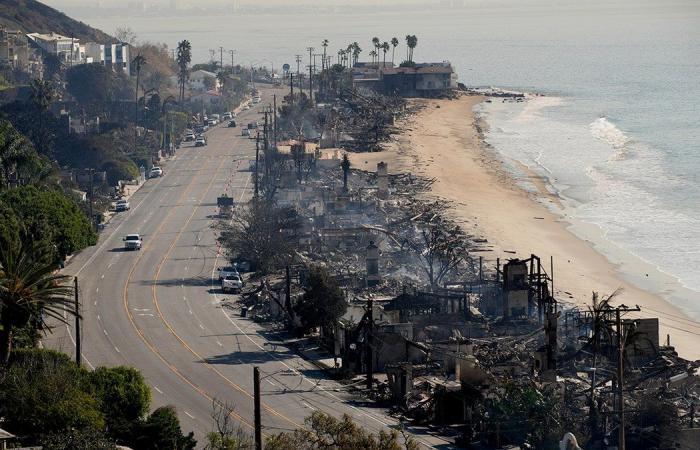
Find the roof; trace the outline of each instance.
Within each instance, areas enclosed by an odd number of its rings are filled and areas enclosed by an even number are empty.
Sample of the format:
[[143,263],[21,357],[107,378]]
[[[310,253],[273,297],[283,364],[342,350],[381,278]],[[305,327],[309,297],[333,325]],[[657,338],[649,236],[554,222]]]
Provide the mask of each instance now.
[[190,77],[194,76],[196,74],[216,78],[217,76],[216,74],[205,70],[200,70],[202,69],[195,71],[190,74]]
[[[30,38],[46,41],[70,40],[73,38],[55,33],[52,32],[47,34],[37,33],[30,33],[26,36],[32,37]],[[75,43],[80,41],[77,39],[73,39]]]
[[15,436],[8,432],[0,428],[0,440],[6,440],[10,439],[15,438]]
[[407,67],[387,68],[381,71],[384,75],[407,74],[452,74],[453,70],[452,66],[448,64],[432,64],[428,65],[418,65],[415,67]]

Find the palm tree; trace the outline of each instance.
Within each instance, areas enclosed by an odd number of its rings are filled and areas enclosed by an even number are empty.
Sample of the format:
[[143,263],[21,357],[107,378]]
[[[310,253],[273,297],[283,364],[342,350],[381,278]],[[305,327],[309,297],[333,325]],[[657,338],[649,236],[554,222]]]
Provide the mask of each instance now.
[[394,64],[395,60],[394,62],[395,50],[396,48],[399,44],[399,40],[395,37],[394,36],[391,40],[392,50],[392,64]]
[[139,95],[140,79],[140,75],[142,67],[146,64],[146,58],[139,53],[133,60],[132,63],[135,69],[136,75],[135,103],[135,123],[138,128],[138,103]]
[[372,42],[375,49],[375,54],[378,55],[378,51],[380,46],[380,40],[378,37],[374,37],[373,39],[372,37]]
[[413,54],[418,42],[418,38],[414,35],[407,35],[406,37],[408,56],[408,61],[412,62],[413,60]]
[[373,50],[369,52],[369,54],[372,58],[373,63],[375,60],[376,55],[377,57],[377,52],[374,50]]
[[16,173],[18,166],[22,164],[27,157],[28,143],[24,137],[6,120],[0,120],[0,190],[9,187],[11,181],[12,175]]
[[357,42],[353,42],[352,46],[353,46],[352,54],[353,60],[353,66],[357,64],[359,57],[360,53],[361,55],[362,50]]
[[345,153],[342,160],[340,165],[343,171],[343,191],[347,193],[347,188],[348,174],[351,164],[349,159],[347,153]]
[[38,245],[27,238],[17,240],[4,240],[0,244],[0,326],[0,366],[7,365],[11,351],[13,330],[26,325],[32,320],[41,325],[46,325],[45,318],[50,318],[66,323],[63,313],[67,311],[73,313],[72,289],[68,285],[68,277],[64,275],[55,275],[56,265],[52,262],[51,251],[46,245]]
[[390,44],[388,42],[384,42],[381,46],[381,48],[383,51],[383,67],[386,67],[386,54],[390,48]]
[[188,67],[191,61],[191,44],[186,39],[178,43],[177,52],[177,56],[176,60],[179,68],[178,74],[178,78],[180,85],[180,105],[182,105],[184,99],[185,85],[188,79]]
[[55,91],[52,83],[47,80],[43,81],[38,79],[33,79],[30,85],[30,100],[38,112],[39,126],[40,137],[36,141],[39,147],[39,151],[42,153],[46,153],[47,141],[46,143],[47,138],[44,125],[44,117],[49,108],[51,103],[55,96]]

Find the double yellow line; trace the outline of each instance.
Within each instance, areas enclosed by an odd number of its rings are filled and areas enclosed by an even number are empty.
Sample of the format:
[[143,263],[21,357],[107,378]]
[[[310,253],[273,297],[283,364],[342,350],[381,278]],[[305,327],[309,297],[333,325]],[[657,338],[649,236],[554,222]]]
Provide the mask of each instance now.
[[[151,244],[176,208],[172,208],[153,233],[153,238],[148,241],[132,265],[123,288],[123,303],[128,319],[139,337],[149,350],[161,360],[171,371],[202,396],[212,402],[217,401],[203,389],[193,382],[174,365],[167,360],[155,346],[146,337],[142,329],[138,327],[129,308],[128,288],[136,268],[146,250],[150,248]],[[251,399],[253,398],[247,391],[229,379],[192,349],[175,331],[171,325],[165,318],[160,309],[157,296],[156,287],[162,267],[180,238],[184,230],[189,224],[199,208],[197,205],[187,220],[171,243],[166,253],[157,266],[156,274],[152,284],[152,299],[159,317],[165,326],[178,341],[185,348],[202,363],[235,389]],[[227,158],[222,156],[222,160],[199,201],[200,204],[209,192]],[[304,426],[285,416],[263,403],[264,409],[270,413],[279,417],[296,427]],[[197,176],[191,178],[187,188],[180,195],[177,202],[179,204],[185,196],[190,191]],[[233,411],[231,415],[252,430],[253,424]],[[205,169],[203,167],[198,170],[198,175]]]

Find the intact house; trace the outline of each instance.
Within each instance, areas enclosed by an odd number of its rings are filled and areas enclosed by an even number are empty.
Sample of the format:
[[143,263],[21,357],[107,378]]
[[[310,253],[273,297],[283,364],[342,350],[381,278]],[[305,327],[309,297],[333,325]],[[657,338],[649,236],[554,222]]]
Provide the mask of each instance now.
[[353,69],[353,82],[356,87],[370,89],[386,95],[397,95],[407,97],[432,97],[442,95],[449,91],[457,88],[457,75],[449,62],[440,63],[423,63],[410,67],[395,67],[385,66],[371,67],[361,66]]
[[200,91],[219,90],[220,84],[216,74],[208,71],[202,70],[197,70],[190,73],[189,78],[189,85],[192,90]]
[[31,43],[45,53],[55,55],[63,64],[72,65],[95,63],[100,63],[116,71],[120,71],[129,74],[131,69],[130,45],[124,43],[115,43],[103,44],[92,42],[82,43],[77,39],[53,33],[30,33],[26,36]]

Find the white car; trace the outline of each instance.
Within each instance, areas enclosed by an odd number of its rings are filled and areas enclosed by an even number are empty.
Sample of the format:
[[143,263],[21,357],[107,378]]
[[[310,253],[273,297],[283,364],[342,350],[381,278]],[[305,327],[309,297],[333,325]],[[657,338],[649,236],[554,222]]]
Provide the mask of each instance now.
[[195,146],[197,147],[206,146],[206,137],[199,135],[195,141]]
[[251,135],[250,130],[247,128],[242,128],[241,131],[241,136],[250,137]]
[[246,104],[243,106],[243,110],[249,110],[251,109],[251,105],[250,104]]
[[195,134],[192,132],[187,132],[184,137],[185,141],[194,141],[195,139]]
[[231,120],[233,117],[231,112],[225,112],[222,117],[222,120]]
[[128,234],[123,238],[125,250],[141,250],[142,246],[142,240],[139,234]]
[[243,286],[243,282],[239,274],[234,274],[232,275],[228,275],[221,281],[222,289],[223,293],[231,292],[236,293],[240,292]]
[[257,96],[253,97],[252,100],[253,104],[256,104],[261,102],[261,97]]
[[126,200],[118,200],[115,205],[115,211],[118,212],[126,211],[130,210],[130,203]]
[[163,169],[157,166],[153,166],[155,167],[152,167],[150,173],[149,178],[154,178],[161,177],[163,174]]

